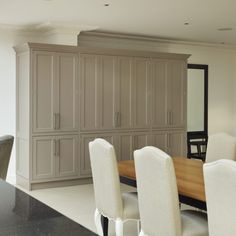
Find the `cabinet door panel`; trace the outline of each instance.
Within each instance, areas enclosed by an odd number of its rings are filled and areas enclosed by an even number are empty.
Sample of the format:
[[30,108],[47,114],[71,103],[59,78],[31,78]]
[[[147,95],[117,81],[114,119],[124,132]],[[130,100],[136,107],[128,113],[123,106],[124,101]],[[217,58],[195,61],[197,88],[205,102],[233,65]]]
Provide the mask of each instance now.
[[116,110],[115,105],[115,87],[116,65],[116,57],[112,56],[101,56],[100,59],[100,64],[99,69],[100,67],[99,75],[100,75],[98,84],[99,88],[98,94],[99,98],[99,101],[98,110],[100,122],[99,123],[101,129],[109,129],[114,128],[115,124],[114,123],[114,111]]
[[150,59],[137,58],[135,59],[134,60],[134,78],[132,87],[133,89],[133,104],[132,108],[133,110],[134,126],[137,127],[146,127],[151,124],[150,123],[150,97],[151,93],[150,88],[151,84],[150,69]]
[[98,129],[98,97],[97,99],[98,93],[98,57],[95,55],[80,54],[80,84],[81,82],[80,91],[80,105],[81,113],[80,111],[81,117],[81,129],[84,130],[94,130]]
[[89,146],[89,142],[93,141],[96,138],[102,138],[106,140],[113,145],[114,145],[115,151],[117,150],[117,146],[115,141],[115,137],[111,134],[90,134],[88,135],[83,135],[81,136],[81,140],[80,151],[81,149],[80,156],[80,171],[81,175],[86,177],[91,176],[91,167],[90,163]]
[[165,132],[156,132],[158,133],[154,133],[153,136],[153,146],[158,148],[165,152],[168,152],[168,146],[167,142],[168,134]]
[[168,135],[170,135],[169,140],[170,138],[170,155],[173,156],[177,156],[186,157],[186,150],[187,146],[186,137],[186,133],[184,132],[172,132]]
[[63,54],[58,54],[58,77],[59,83],[58,106],[60,117],[60,130],[64,131],[72,131],[77,129],[78,121],[78,113],[77,115],[78,106],[77,102],[78,100],[77,96],[78,92],[77,77],[77,56],[73,54],[65,53]]
[[163,127],[168,126],[167,107],[167,102],[168,96],[170,96],[169,92],[167,88],[168,84],[167,69],[168,62],[164,60],[154,60],[152,61],[153,69],[153,88],[152,92],[153,100],[152,98],[153,104],[153,110],[152,108],[153,114],[152,116],[153,120],[153,126],[156,127]]
[[171,98],[170,104],[171,108],[171,114],[170,118],[171,122],[171,125],[175,127],[184,127],[185,125],[186,119],[185,114],[186,116],[186,107],[185,109],[186,103],[186,68],[186,63],[182,61],[171,61],[169,64],[169,68],[171,79],[170,77],[171,83],[171,92],[170,90],[171,96],[170,94]]
[[142,134],[134,134],[133,137],[133,151],[138,150],[136,149],[140,149],[146,146],[150,145],[150,135],[145,133],[140,133]]
[[54,92],[55,90],[55,54],[48,52],[34,52],[33,57],[33,66],[34,64],[33,73],[33,101],[34,99],[33,106],[33,124],[34,132],[40,132],[51,131],[54,129],[53,124],[53,115],[55,107],[54,106],[56,95]]
[[33,175],[33,180],[39,180],[44,179],[50,180],[50,179],[55,177],[55,162],[54,153],[55,145],[54,140],[51,136],[47,138],[34,138],[33,141],[33,172],[32,177]]
[[119,57],[118,60],[117,80],[116,89],[118,100],[118,110],[120,113],[120,122],[119,127],[122,128],[130,128],[132,125],[131,107],[132,105],[132,86],[131,88],[133,76],[132,69],[132,60],[134,59],[127,57]]
[[118,134],[118,140],[117,159],[120,160],[131,160],[134,158],[133,155],[134,151],[138,149],[140,149],[146,146],[151,145],[151,135],[147,132],[148,133],[143,132],[141,133],[137,133],[131,132],[133,133],[122,133]]
[[58,171],[57,175],[60,177],[74,177],[78,176],[78,141],[76,136],[69,136],[67,137],[63,136],[65,137],[60,137],[59,142],[59,156],[57,157],[58,159]]
[[132,160],[133,158],[133,136],[130,134],[120,134],[119,137],[119,148],[117,152],[118,156],[118,160]]

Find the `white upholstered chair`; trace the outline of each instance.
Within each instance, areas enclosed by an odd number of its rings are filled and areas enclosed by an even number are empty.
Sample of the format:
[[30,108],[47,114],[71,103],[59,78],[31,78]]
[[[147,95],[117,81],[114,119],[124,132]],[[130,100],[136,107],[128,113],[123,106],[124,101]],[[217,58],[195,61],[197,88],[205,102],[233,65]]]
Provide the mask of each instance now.
[[101,214],[111,220],[115,220],[115,228],[117,236],[123,236],[123,222],[130,220],[136,220],[139,225],[139,215],[137,195],[136,193],[127,193],[121,194],[120,187],[119,177],[115,152],[113,146],[105,140],[101,139],[96,139],[89,143],[89,148],[93,180],[95,196],[95,202],[96,206],[95,215],[95,222],[98,234],[103,235],[101,223]]
[[215,161],[221,159],[226,159],[235,160],[235,145],[236,141],[235,137],[231,136],[226,133],[219,133],[209,136],[208,141],[206,156],[206,162],[210,162]]
[[7,175],[8,167],[10,159],[12,149],[14,138],[14,137],[9,135],[5,135],[5,136],[0,137],[0,178],[5,180]]
[[145,147],[134,152],[136,176],[141,224],[141,229],[140,236],[208,236],[208,229],[206,217],[206,214],[200,212],[188,210],[180,212],[178,195],[175,172],[171,157],[156,147]]
[[236,236],[236,165],[235,161],[229,160],[219,160],[211,163],[204,164],[204,176],[205,188],[207,204],[208,217],[209,227],[209,232],[210,236]]

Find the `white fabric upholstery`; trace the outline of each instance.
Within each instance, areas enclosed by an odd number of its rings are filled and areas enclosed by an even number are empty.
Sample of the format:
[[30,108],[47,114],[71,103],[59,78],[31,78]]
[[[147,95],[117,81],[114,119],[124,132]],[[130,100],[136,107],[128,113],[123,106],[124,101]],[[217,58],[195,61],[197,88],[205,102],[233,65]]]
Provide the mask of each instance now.
[[210,236],[236,236],[236,165],[235,161],[229,160],[220,160],[210,163],[204,164],[204,172],[205,190],[206,194],[208,215],[209,229]]
[[123,206],[120,189],[119,178],[116,160],[115,152],[113,146],[105,140],[101,139],[95,139],[94,141],[89,143],[89,147],[90,157],[92,172],[94,188],[95,196],[96,207],[98,208],[99,212],[108,217],[116,219],[117,218],[123,218]]
[[210,162],[215,161],[221,159],[226,159],[235,160],[236,155],[235,150],[235,145],[236,141],[235,137],[229,135],[225,133],[220,133],[216,134],[209,136],[208,141],[206,156],[206,162]]
[[115,220],[116,224],[116,236],[123,236],[123,222],[131,219],[139,221],[140,217],[139,218],[138,202],[136,193],[127,193],[121,194],[119,178],[116,157],[114,149],[112,145],[105,140],[101,139],[95,139],[94,141],[89,143],[89,148],[91,164],[93,178],[95,197],[96,208],[95,215],[95,221],[98,234],[102,235],[99,217],[102,214],[110,219]]
[[[208,235],[207,224],[206,220],[204,219],[205,215],[197,212],[193,218],[194,212],[184,212],[182,218],[182,223],[181,220],[179,206],[178,192],[177,189],[175,173],[171,157],[159,149],[154,147],[145,147],[134,152],[136,174],[138,193],[138,197],[140,213],[142,235],[155,236],[204,236]],[[192,221],[196,219],[195,223]],[[200,223],[204,221],[204,224]]]

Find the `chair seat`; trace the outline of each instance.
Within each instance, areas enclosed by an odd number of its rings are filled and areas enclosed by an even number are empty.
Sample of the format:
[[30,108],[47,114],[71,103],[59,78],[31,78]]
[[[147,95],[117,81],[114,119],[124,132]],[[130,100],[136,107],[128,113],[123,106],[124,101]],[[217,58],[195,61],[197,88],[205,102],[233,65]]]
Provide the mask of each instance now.
[[185,236],[209,236],[208,231],[207,214],[204,213],[199,211],[187,210],[183,210],[185,211],[181,211],[182,227],[182,235]]
[[140,220],[139,212],[138,203],[137,193],[133,192],[131,193],[124,193],[122,194],[123,206],[124,209],[123,214],[123,220],[134,219]]

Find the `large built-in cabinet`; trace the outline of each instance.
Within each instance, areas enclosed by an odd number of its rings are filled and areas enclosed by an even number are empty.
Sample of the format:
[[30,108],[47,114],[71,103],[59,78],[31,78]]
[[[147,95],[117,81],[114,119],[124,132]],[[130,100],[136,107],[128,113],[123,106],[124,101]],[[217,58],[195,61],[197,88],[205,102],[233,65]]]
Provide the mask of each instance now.
[[17,183],[23,185],[29,189],[44,187],[73,184],[87,180],[91,175],[88,143],[97,137],[102,137],[114,145],[118,160],[132,159],[134,150],[148,145],[152,145],[160,148],[171,155],[178,156],[186,155],[186,83],[187,59],[189,55],[177,54],[90,48],[42,44],[29,43],[19,47],[15,47],[17,62],[17,122],[16,127]]

